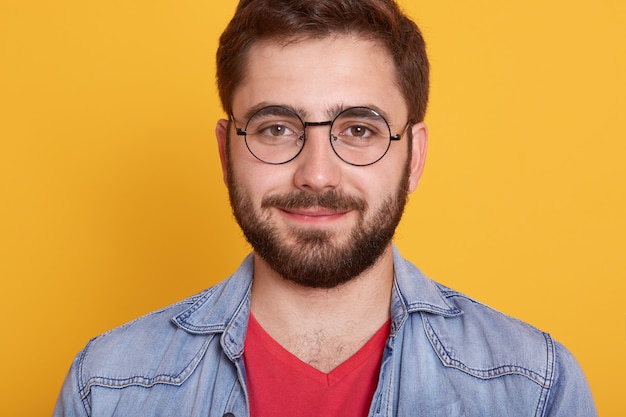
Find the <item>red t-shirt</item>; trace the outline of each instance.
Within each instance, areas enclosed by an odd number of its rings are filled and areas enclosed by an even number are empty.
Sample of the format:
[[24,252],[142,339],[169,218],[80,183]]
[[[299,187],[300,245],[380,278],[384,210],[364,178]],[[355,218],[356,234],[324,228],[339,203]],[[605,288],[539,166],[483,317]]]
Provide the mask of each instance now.
[[244,360],[246,371],[251,417],[297,416],[298,417],[367,416],[377,384],[384,347],[390,331],[390,322],[386,323],[358,352],[329,373],[322,372],[305,363],[286,350],[267,334],[257,321],[250,315],[245,346]]

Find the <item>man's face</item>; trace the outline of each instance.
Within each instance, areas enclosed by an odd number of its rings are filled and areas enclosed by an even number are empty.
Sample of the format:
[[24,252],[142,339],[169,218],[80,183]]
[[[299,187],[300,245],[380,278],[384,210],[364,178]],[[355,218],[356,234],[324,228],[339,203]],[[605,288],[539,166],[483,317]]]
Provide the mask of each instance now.
[[[297,109],[302,119],[311,122],[332,120],[340,109],[356,106],[371,107],[381,112],[389,124],[392,135],[402,134],[402,140],[392,143],[388,153],[377,163],[367,166],[352,166],[339,159],[329,143],[329,126],[308,126],[303,151],[293,160],[283,165],[270,165],[256,159],[247,149],[243,137],[234,134],[234,128],[225,121],[219,121],[217,132],[224,173],[236,219],[258,256],[285,279],[307,287],[331,288],[348,281],[374,265],[381,255],[390,248],[390,243],[406,202],[407,194],[415,189],[422,169],[426,143],[426,127],[420,123],[410,128],[413,134],[403,131],[407,123],[407,108],[395,81],[395,70],[390,55],[375,42],[347,36],[340,36],[317,40],[308,40],[284,45],[268,42],[257,43],[251,50],[245,78],[235,92],[233,102],[233,114],[237,127],[244,128],[251,110],[274,104]],[[413,154],[409,154],[407,141],[413,140]]]

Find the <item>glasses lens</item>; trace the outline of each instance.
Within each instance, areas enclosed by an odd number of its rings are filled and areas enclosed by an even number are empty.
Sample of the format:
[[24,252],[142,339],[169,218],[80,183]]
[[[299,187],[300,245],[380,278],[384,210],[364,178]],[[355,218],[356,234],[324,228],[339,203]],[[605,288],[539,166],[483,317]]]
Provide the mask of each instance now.
[[272,164],[279,164],[287,162],[296,157],[302,149],[304,137],[303,133],[304,129],[303,123],[297,114],[287,108],[276,106],[271,106],[262,109],[253,114],[246,126],[246,133],[245,138],[247,147],[256,158],[264,162]]
[[373,164],[382,158],[389,148],[391,135],[389,125],[381,115],[372,109],[357,107],[347,109],[338,115],[332,124],[331,133],[331,143],[336,154],[347,163],[360,166]]

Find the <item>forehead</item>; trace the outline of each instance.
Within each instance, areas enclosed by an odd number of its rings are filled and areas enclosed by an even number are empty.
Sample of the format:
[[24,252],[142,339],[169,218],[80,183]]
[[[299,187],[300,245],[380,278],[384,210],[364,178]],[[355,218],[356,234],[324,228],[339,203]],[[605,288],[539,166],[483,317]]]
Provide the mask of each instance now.
[[406,105],[397,83],[397,72],[389,52],[379,42],[348,35],[340,35],[319,39],[309,39],[286,43],[281,43],[274,41],[259,41],[251,47],[246,63],[245,77],[235,90],[233,97],[233,111],[240,114],[252,108],[264,105],[285,105],[303,110],[307,117],[328,117],[328,113],[340,107],[365,106],[383,110],[388,114],[402,113],[403,118],[406,113]]

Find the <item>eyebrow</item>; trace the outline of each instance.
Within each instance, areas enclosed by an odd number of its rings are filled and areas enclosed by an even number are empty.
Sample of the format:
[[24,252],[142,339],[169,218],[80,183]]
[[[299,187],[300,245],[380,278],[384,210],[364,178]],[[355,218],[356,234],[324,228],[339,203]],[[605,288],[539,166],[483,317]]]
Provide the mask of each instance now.
[[294,114],[298,116],[300,115],[297,112],[290,108],[285,106],[264,106],[254,112],[255,115],[264,117],[270,116],[289,117],[293,118]]
[[307,109],[286,104],[273,103],[264,101],[256,104],[247,110],[243,117],[243,122],[247,121],[255,113],[267,107],[283,107],[297,114],[304,122],[320,122],[333,120],[337,115],[348,108],[359,107],[364,107],[372,109],[378,113],[392,126],[389,120],[389,116],[386,112],[375,105],[370,103],[368,104],[356,104],[352,105],[338,104],[327,107],[326,114],[326,120],[310,120],[310,114]]
[[291,107],[286,105],[276,104],[275,104],[268,102],[260,102],[249,108],[243,116],[243,117],[242,121],[245,122],[251,118],[255,113],[267,107],[284,107],[288,109],[296,111]]

